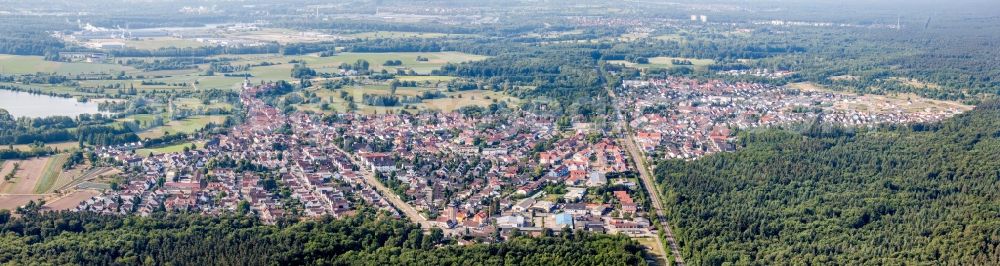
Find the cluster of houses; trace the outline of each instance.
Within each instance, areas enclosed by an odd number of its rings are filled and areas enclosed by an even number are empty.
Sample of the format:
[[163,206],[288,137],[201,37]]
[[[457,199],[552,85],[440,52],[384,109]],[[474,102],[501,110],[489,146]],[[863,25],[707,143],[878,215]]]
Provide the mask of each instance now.
[[738,82],[734,83],[717,80],[702,81],[681,77],[668,77],[663,79],[633,80],[624,81],[622,87],[618,88],[623,104],[630,113],[630,126],[636,130],[635,141],[648,154],[656,154],[673,159],[693,159],[716,152],[733,150],[734,130],[739,129],[816,122],[847,126],[872,126],[881,124],[937,121],[962,112],[954,108],[908,112],[901,108],[888,112],[870,112],[860,108],[843,108],[858,103],[861,96],[828,92],[808,91],[757,83]]
[[[147,215],[155,211],[189,211],[211,214],[227,212],[252,211],[268,223],[289,215],[308,217],[349,215],[358,203],[383,209],[393,214],[399,215],[381,195],[363,181],[348,155],[328,144],[330,132],[306,119],[286,116],[254,96],[258,93],[271,89],[270,85],[252,86],[247,84],[240,98],[248,112],[246,123],[236,127],[228,134],[214,136],[202,148],[179,153],[168,153],[143,157],[133,151],[139,145],[125,145],[100,148],[97,155],[117,161],[125,171],[127,182],[81,203],[76,210],[106,213],[135,213]],[[291,127],[291,132],[275,133],[283,127]]]
[[[290,215],[298,217],[339,216],[349,215],[360,206],[372,206],[396,215],[401,215],[386,197],[398,197],[417,210],[433,225],[465,234],[484,235],[516,229],[534,233],[566,228],[605,232],[648,233],[650,225],[642,203],[632,199],[640,191],[631,175],[632,170],[620,142],[585,127],[567,131],[557,128],[556,117],[517,110],[475,115],[458,113],[424,112],[416,114],[342,114],[323,116],[298,112],[285,115],[256,96],[273,88],[268,84],[253,86],[247,82],[240,96],[247,113],[245,123],[231,129],[228,133],[210,136],[203,148],[143,157],[134,153],[135,145],[100,148],[98,155],[118,162],[126,176],[126,182],[81,204],[77,210],[107,213],[138,213],[144,216],[156,211],[189,211],[211,214],[230,212],[251,212],[269,223]],[[374,177],[397,194],[383,196],[365,177]]]
[[[556,128],[555,117],[520,111],[470,116],[459,113],[426,112],[415,114],[380,114],[376,115],[340,114],[329,124],[331,132],[338,132],[337,145],[353,153],[362,166],[375,173],[383,182],[392,186],[399,196],[438,226],[472,233],[514,228],[543,229],[531,220],[542,216],[564,214],[563,206],[600,205],[603,211],[592,217],[593,212],[568,212],[572,219],[584,217],[593,220],[589,229],[610,227],[610,211],[617,208],[605,203],[587,203],[587,191],[609,187],[608,176],[628,172],[630,168],[622,147],[610,138],[591,138],[586,130],[565,132]],[[545,215],[528,215],[516,210],[519,200],[538,197],[555,198]],[[543,191],[546,186],[567,187],[565,194],[549,195]],[[528,220],[513,227],[504,226],[507,216],[516,216]],[[634,214],[636,208],[626,206]],[[557,223],[551,222],[548,227],[554,227]]]
[[[115,188],[79,204],[78,211],[149,214],[156,211],[187,211],[208,214],[250,212],[271,223],[285,217],[348,216],[360,206],[370,206],[400,217],[391,200],[402,200],[435,226],[471,235],[488,235],[498,231],[538,232],[567,229],[636,234],[650,233],[645,203],[633,198],[642,193],[635,183],[631,166],[619,140],[583,125],[569,131],[558,128],[557,117],[520,110],[469,115],[458,112],[430,112],[362,115],[354,113],[325,116],[297,112],[286,115],[257,97],[274,88],[271,84],[253,85],[246,83],[240,97],[247,113],[245,122],[226,133],[209,136],[202,148],[183,152],[141,156],[133,152],[141,143],[99,148],[98,155],[119,163],[126,177]],[[817,121],[846,125],[931,121],[954,115],[948,112],[892,112],[870,113],[834,107],[839,103],[855,101],[857,96],[797,90],[755,83],[729,83],[717,80],[702,81],[677,77],[626,81],[618,89],[635,131],[634,140],[646,153],[691,160],[709,153],[734,150],[733,142],[735,129]],[[396,195],[374,188],[372,179],[391,189]]]
[[722,71],[718,72],[719,75],[738,76],[749,76],[767,78],[774,79],[778,79],[787,77],[791,76],[796,73],[791,71],[785,70],[774,70],[763,68],[755,68],[753,69],[738,69]]

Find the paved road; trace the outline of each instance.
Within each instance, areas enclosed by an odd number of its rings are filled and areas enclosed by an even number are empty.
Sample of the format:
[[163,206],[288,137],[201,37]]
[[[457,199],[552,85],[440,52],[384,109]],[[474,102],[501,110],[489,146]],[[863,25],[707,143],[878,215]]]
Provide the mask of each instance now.
[[[370,170],[366,168],[353,156],[339,149],[343,154],[347,154],[350,161],[355,165],[360,167],[360,172],[365,182],[373,187],[391,204],[400,211],[413,222],[419,224],[425,231],[437,227],[433,225],[424,217],[411,205],[402,200],[396,193],[380,182]],[[454,230],[452,229],[442,229],[446,235],[454,235]]]
[[414,223],[418,223],[424,228],[429,228],[433,227],[416,209],[398,197],[398,195],[379,181],[372,172],[366,169],[362,168],[361,173],[365,182],[374,187],[379,191],[383,198],[384,198],[399,210]]
[[[670,225],[664,214],[662,204],[653,178],[648,167],[646,166],[644,154],[638,148],[630,128],[620,107],[617,103],[617,97],[614,91],[610,87],[607,90],[614,103],[616,109],[617,121],[617,126],[625,136],[624,141],[626,150],[633,159],[639,172],[641,181],[646,189],[656,213],[658,219],[664,229],[664,235],[674,257],[674,265],[684,266],[684,260],[680,252],[679,247],[673,233]],[[663,248],[661,243],[658,247]],[[661,252],[665,255],[667,253]]]

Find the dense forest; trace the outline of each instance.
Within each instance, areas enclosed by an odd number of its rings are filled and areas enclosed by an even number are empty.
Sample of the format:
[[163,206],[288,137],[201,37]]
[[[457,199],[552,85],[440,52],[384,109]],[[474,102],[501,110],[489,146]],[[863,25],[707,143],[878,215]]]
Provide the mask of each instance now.
[[275,225],[263,225],[255,218],[240,216],[212,217],[182,214],[156,214],[150,217],[105,216],[89,213],[28,213],[20,218],[11,218],[10,212],[0,212],[0,261],[21,265],[64,264],[110,265],[114,264],[255,265],[303,265],[324,264],[347,265],[645,265],[643,248],[628,237],[581,233],[569,233],[554,237],[535,238],[520,236],[506,242],[490,244],[455,245],[437,229],[426,235],[417,225],[368,211],[361,211],[357,216],[339,219],[328,218],[314,221],[285,221]]
[[61,25],[57,22],[48,21],[28,16],[4,16],[0,21],[0,54],[31,55],[43,55],[52,54],[57,50],[62,49],[65,45],[59,40],[50,36],[46,30],[67,28],[65,25]]
[[599,70],[598,61],[600,50],[589,45],[554,45],[542,48],[508,44],[517,51],[507,51],[485,60],[458,64],[446,64],[439,70],[434,71],[434,74],[449,75],[485,80],[484,89],[501,90],[519,98],[546,100],[554,110],[569,115],[581,115],[588,118],[609,113],[611,109],[609,100],[604,89],[607,82]]
[[981,105],[970,112],[939,123],[895,126],[855,131],[812,125],[802,133],[777,130],[757,130],[739,133],[739,152],[719,154],[692,161],[663,161],[658,164],[656,174],[686,259],[693,265],[721,265],[728,262],[765,265],[782,264],[919,264],[946,262],[963,265],[1000,265],[1000,175],[1000,104],[994,102]]

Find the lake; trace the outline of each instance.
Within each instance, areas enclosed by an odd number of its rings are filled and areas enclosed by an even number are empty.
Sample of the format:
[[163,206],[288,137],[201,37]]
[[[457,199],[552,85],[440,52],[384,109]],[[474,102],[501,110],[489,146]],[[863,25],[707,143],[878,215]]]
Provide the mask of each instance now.
[[0,109],[5,109],[15,117],[28,117],[33,118],[55,116],[64,116],[75,117],[81,114],[89,114],[106,113],[98,111],[98,103],[92,102],[82,103],[73,98],[64,98],[33,94],[22,92],[4,90],[0,90]]

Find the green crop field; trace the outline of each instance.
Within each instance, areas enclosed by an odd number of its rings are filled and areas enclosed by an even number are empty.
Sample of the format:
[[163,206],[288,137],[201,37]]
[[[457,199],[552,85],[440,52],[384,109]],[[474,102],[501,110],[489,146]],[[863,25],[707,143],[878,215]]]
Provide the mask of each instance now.
[[143,156],[148,156],[167,153],[176,153],[184,151],[184,148],[190,148],[193,144],[197,147],[202,147],[205,145],[202,143],[183,142],[183,143],[154,148],[148,148],[140,149],[136,150],[136,154]]
[[34,191],[36,193],[45,193],[50,190],[56,181],[63,169],[63,166],[68,159],[69,155],[64,153],[52,156],[47,162],[41,175],[35,186]]
[[[311,67],[323,72],[335,72],[342,62],[350,64],[360,60],[365,60],[370,63],[372,70],[379,71],[383,69],[387,69],[391,70],[399,67],[413,69],[416,73],[427,74],[433,70],[438,69],[446,63],[455,63],[484,60],[488,57],[457,52],[436,52],[420,53],[341,53],[333,56],[323,57],[312,55],[288,57],[287,60],[297,60],[305,62]],[[402,66],[383,66],[383,63],[389,60],[401,60]],[[429,59],[426,61],[416,61],[418,56]],[[292,66],[288,64],[287,68],[290,70]],[[286,79],[289,73],[285,73]]]
[[[446,97],[426,100],[420,103],[402,104],[393,107],[371,106],[362,103],[363,94],[390,95],[389,87],[385,85],[367,85],[369,86],[348,87],[340,90],[310,89],[324,102],[329,103],[334,112],[347,112],[349,103],[340,97],[340,91],[346,92],[353,97],[359,112],[369,114],[403,110],[406,105],[422,110],[439,110],[447,112],[453,111],[465,106],[477,105],[485,107],[494,102],[506,102],[513,107],[518,103],[519,99],[499,92],[478,90],[474,91],[449,92],[435,88],[423,88],[401,87],[397,88],[396,95],[405,96],[417,96],[426,91],[442,91]],[[313,104],[302,104],[296,105],[299,109],[317,112],[323,112],[317,102]]]
[[[224,56],[235,60],[230,63],[234,65],[255,64],[266,62],[274,63],[274,65],[253,67],[248,71],[253,81],[266,81],[291,80],[290,74],[294,64],[289,62],[304,62],[310,67],[320,72],[333,73],[339,72],[339,66],[344,63],[352,64],[360,60],[368,61],[372,70],[377,71],[385,70],[393,71],[397,68],[411,69],[420,74],[428,74],[446,64],[482,60],[488,57],[456,52],[430,52],[426,53],[343,53],[327,57],[321,57],[315,54],[294,56],[284,56],[271,54],[265,55],[246,55]],[[192,70],[145,72],[138,72],[133,74],[144,77],[130,83],[136,88],[142,90],[152,89],[163,90],[194,89],[206,89],[211,88],[230,89],[237,88],[243,81],[243,77],[227,77],[218,73],[213,76],[203,76],[204,71]],[[399,78],[405,81],[446,81],[454,79],[453,77],[437,76],[414,76]],[[83,81],[82,85],[89,87],[123,81]],[[138,83],[142,80],[146,80],[166,83],[170,85],[142,85]],[[389,60],[401,60],[402,66],[383,66],[384,62]],[[181,83],[189,84],[186,88],[172,85]],[[417,56],[427,58],[427,61],[417,61]],[[198,66],[202,69],[208,68],[207,64]]]
[[74,63],[45,61],[43,57],[38,56],[0,55],[0,73],[11,74],[28,74],[41,72],[48,73],[55,73],[67,75],[94,73],[113,73],[121,71],[136,71],[133,68],[114,64],[84,63]]
[[144,138],[151,138],[160,137],[168,133],[172,134],[179,133],[192,133],[202,128],[209,123],[222,124],[225,120],[225,116],[219,115],[212,115],[208,116],[197,116],[188,118],[181,120],[170,121],[164,126],[158,127],[139,133],[139,137]]
[[[68,141],[64,142],[46,143],[45,142],[44,147],[57,149],[61,151],[73,150],[79,148],[79,143],[75,141]],[[11,145],[15,150],[26,151],[30,151],[38,147],[33,144],[19,144],[17,145]]]
[[162,118],[162,115],[147,114],[134,114],[136,115],[131,115],[123,118],[119,118],[117,121],[121,122],[130,121],[137,121],[141,124],[145,124],[150,123],[155,120],[157,116],[161,116]]
[[81,92],[72,87],[60,85],[40,84],[30,84],[28,85],[11,83],[7,82],[0,82],[0,85],[13,86],[27,89],[38,90],[45,93],[68,94],[74,96],[83,96],[94,97],[103,96],[100,94],[84,92]]

